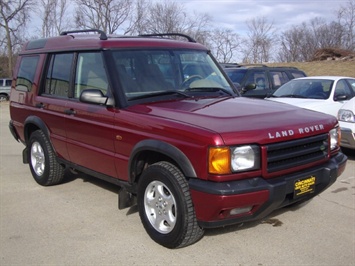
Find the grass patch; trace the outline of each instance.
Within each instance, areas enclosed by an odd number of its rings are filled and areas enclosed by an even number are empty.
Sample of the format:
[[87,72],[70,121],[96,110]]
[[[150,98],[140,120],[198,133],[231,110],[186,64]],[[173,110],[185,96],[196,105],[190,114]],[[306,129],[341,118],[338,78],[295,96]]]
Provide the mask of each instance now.
[[332,76],[344,76],[355,77],[355,61],[336,61],[331,60],[327,61],[323,61],[305,62],[281,63],[268,63],[265,65],[272,66],[287,66],[296,67],[305,72],[309,76],[327,76],[325,75]]

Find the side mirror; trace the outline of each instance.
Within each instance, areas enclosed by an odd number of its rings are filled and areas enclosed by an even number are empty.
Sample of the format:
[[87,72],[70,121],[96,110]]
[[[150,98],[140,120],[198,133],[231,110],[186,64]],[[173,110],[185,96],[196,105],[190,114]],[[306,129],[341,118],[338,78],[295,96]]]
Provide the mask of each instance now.
[[103,94],[101,90],[97,89],[85,89],[87,90],[83,90],[81,94],[79,99],[81,102],[95,104],[100,105],[104,105],[107,103],[108,99],[108,97]]
[[251,83],[249,84],[248,84],[244,87],[242,89],[242,93],[244,93],[248,91],[253,90],[256,88],[256,84],[252,83]]
[[339,95],[335,97],[335,101],[343,101],[348,99],[347,95],[346,95],[340,94],[342,95]]

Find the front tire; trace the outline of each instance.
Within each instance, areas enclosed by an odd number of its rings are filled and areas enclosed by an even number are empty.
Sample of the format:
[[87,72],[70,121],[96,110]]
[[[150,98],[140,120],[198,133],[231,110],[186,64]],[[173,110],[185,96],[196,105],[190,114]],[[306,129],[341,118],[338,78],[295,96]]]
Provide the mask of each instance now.
[[204,231],[198,226],[189,190],[188,184],[184,176],[178,168],[172,164],[167,162],[159,162],[150,166],[143,172],[138,185],[138,205],[140,217],[145,229],[149,235],[154,241],[163,246],[169,248],[180,248],[197,242],[203,235]]
[[48,139],[42,130],[37,130],[31,134],[29,141],[28,150],[28,154],[30,169],[32,174],[34,178],[37,183],[44,186],[48,186],[57,184],[61,182],[64,176],[64,168],[56,161],[56,157],[53,149]]

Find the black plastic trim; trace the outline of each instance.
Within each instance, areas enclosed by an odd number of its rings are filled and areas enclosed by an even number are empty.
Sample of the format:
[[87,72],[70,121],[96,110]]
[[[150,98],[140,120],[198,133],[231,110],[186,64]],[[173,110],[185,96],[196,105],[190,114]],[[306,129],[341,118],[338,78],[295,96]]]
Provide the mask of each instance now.
[[24,125],[24,133],[26,144],[30,136],[28,132],[27,131],[29,125],[31,124],[35,125],[43,131],[44,133],[48,138],[50,141],[50,133],[45,123],[39,117],[35,116],[30,116],[25,120]]
[[189,42],[193,42],[196,43],[196,40],[192,38],[192,37],[185,34],[179,33],[159,33],[155,34],[142,34],[138,36],[145,37],[156,37],[173,36],[178,36],[186,38]]
[[131,181],[134,180],[133,171],[131,170],[135,167],[135,163],[137,158],[141,152],[151,151],[163,154],[168,157],[169,157],[176,162],[186,177],[196,178],[197,176],[193,166],[190,161],[184,153],[180,150],[174,146],[168,143],[157,140],[147,139],[149,140],[144,140],[135,145],[132,151],[129,162],[128,176],[130,176]]

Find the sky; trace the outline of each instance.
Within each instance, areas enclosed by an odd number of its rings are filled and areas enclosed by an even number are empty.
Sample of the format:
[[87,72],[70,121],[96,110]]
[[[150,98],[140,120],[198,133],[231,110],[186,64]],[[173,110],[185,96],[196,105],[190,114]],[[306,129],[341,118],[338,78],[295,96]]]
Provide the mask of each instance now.
[[[213,28],[217,27],[225,29],[229,29],[240,35],[244,35],[248,32],[246,21],[256,18],[265,17],[268,23],[273,23],[275,29],[282,31],[289,29],[292,26],[300,25],[304,22],[309,22],[312,18],[321,17],[327,20],[328,22],[336,20],[336,11],[342,6],[346,6],[349,0],[169,0],[171,1],[183,4],[186,10],[190,15],[195,13],[202,14],[206,13],[212,17],[212,21],[211,25]],[[40,29],[40,22],[34,18],[29,28],[34,29]],[[162,2],[166,0],[148,0],[151,1]],[[116,33],[121,34],[121,32]]]
[[303,22],[307,22],[316,17],[322,17],[328,21],[336,21],[336,11],[342,6],[346,6],[349,0],[174,0],[183,4],[187,10],[194,11],[201,13],[206,13],[213,17],[213,25],[217,25],[222,28],[227,28],[241,34],[247,30],[246,21],[260,17],[265,17],[269,23],[273,23],[276,28],[281,30],[285,30],[295,25],[299,25]]

